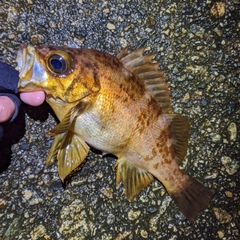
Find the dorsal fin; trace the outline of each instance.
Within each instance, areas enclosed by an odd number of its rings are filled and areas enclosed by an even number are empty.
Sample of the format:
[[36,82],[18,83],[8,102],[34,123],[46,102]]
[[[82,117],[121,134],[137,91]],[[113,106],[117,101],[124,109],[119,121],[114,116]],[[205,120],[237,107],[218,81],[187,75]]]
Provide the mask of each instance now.
[[165,116],[167,120],[169,122],[170,130],[171,139],[172,137],[174,140],[174,149],[177,159],[176,159],[178,164],[181,164],[187,152],[188,144],[189,133],[190,125],[188,118],[179,114],[166,114]]
[[136,74],[144,83],[146,87],[150,93],[157,101],[160,105],[162,109],[163,113],[172,113],[172,109],[170,103],[169,89],[169,84],[165,83],[167,78],[164,75],[165,71],[158,69],[160,63],[153,62],[153,58],[156,54],[143,55],[144,48],[146,47],[142,47],[128,54],[128,48],[124,48],[117,56],[127,69],[132,72]]
[[125,47],[122,51],[118,53],[116,51],[116,55],[118,59],[121,59],[127,55],[128,55],[128,47]]

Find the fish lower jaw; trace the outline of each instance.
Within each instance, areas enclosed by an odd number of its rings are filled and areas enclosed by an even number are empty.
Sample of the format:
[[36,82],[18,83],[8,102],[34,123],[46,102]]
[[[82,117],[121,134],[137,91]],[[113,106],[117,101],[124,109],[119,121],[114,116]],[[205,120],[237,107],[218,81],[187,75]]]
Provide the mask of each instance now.
[[[28,85],[30,82],[29,81],[25,81],[21,80],[18,85],[19,90],[21,88],[25,88],[27,84]],[[21,76],[20,75],[20,77],[21,77]]]
[[18,84],[18,91],[21,92],[25,92],[38,91],[42,90],[42,88],[38,86],[38,85],[31,81],[20,80]]
[[46,101],[50,104],[56,105],[58,106],[62,106],[67,104],[65,101],[60,98],[56,97],[52,96],[54,95],[48,94],[46,96]]

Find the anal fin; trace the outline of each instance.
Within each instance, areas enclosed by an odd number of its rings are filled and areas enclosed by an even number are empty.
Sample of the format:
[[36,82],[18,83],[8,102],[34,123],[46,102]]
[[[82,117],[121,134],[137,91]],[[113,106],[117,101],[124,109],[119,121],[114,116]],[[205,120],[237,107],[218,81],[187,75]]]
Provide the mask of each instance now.
[[117,171],[116,182],[117,186],[122,180],[124,186],[127,199],[131,201],[132,200],[138,195],[140,191],[151,183],[153,179],[152,175],[146,171],[136,167],[128,161],[120,158],[117,162]]

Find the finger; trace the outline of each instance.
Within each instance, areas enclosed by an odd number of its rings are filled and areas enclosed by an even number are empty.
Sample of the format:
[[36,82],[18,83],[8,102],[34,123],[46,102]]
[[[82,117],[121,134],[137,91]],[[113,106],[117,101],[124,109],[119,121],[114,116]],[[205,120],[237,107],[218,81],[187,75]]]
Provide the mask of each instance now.
[[9,120],[12,116],[15,110],[15,105],[12,100],[8,97],[4,96],[0,96],[0,122],[5,122]]
[[20,93],[20,99],[24,102],[32,106],[36,106],[40,105],[44,102],[45,98],[45,93],[42,91],[38,91],[34,92],[24,92]]

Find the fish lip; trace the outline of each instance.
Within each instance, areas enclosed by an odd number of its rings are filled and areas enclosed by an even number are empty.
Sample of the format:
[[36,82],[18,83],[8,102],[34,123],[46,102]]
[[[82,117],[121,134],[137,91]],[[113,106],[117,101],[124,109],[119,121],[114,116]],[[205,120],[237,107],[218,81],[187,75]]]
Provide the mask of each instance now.
[[33,90],[37,87],[33,84],[37,84],[47,79],[47,75],[44,68],[38,60],[37,57],[37,53],[34,47],[30,46],[28,46],[25,44],[21,44],[19,48],[19,49],[16,60],[17,64],[16,70],[20,71],[19,72],[19,76],[20,80],[19,79],[18,86],[19,90],[24,90],[22,91],[28,90],[24,88],[28,85],[30,86],[28,88]]
[[25,44],[21,44],[19,48],[19,49],[16,60],[17,64],[18,64],[16,68],[19,72],[19,78],[24,81],[22,81],[21,80],[21,85],[26,85],[26,83],[25,81],[30,81],[31,79],[31,75],[32,67],[34,63],[35,55],[35,51],[34,47],[28,46]]
[[24,57],[26,54],[26,49],[27,45],[23,44],[21,44],[18,51],[16,60],[17,64],[17,66],[18,67],[14,68],[20,72],[22,72],[22,69],[24,64],[23,64],[25,57]]

